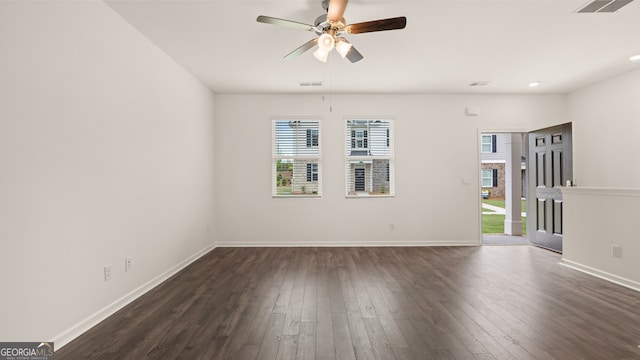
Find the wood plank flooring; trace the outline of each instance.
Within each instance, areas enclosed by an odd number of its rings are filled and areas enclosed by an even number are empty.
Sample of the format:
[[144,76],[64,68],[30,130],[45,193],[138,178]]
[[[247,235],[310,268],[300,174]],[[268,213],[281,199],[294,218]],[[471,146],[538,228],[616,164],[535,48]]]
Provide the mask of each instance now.
[[640,293],[561,266],[559,254],[529,246],[486,246],[481,247],[357,248],[217,248],[178,274],[140,298],[56,352],[55,359],[316,359],[320,360],[375,359],[640,359]]

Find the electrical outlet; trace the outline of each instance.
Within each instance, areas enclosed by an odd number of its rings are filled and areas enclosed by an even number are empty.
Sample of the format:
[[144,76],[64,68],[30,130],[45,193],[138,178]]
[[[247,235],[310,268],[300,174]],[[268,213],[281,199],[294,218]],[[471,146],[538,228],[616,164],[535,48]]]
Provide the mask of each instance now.
[[622,249],[620,245],[612,245],[611,248],[611,252],[613,257],[618,257],[619,259],[622,255]]
[[389,229],[390,231],[394,231],[395,229],[395,225],[392,223],[389,224]]
[[105,282],[111,280],[112,278],[112,267],[111,265],[108,265],[104,266],[104,278]]
[[130,257],[126,257],[125,260],[125,272],[128,272],[132,270],[132,258]]

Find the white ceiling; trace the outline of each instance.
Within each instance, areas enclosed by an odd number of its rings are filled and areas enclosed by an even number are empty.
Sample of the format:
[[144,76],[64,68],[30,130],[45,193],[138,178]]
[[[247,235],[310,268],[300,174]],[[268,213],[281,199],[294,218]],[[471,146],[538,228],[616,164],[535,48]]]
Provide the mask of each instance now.
[[[293,60],[284,60],[283,56],[314,37],[314,33],[255,22],[258,15],[267,15],[312,24],[315,18],[323,13],[320,0],[173,0],[144,0],[132,1],[104,0],[115,11],[216,93],[272,92],[297,93],[317,92],[394,93],[565,93],[606,78],[638,68],[640,64],[627,60],[631,55],[640,54],[640,0],[636,0],[615,13],[579,14],[574,12],[587,3],[582,0],[466,0],[351,0],[344,15],[348,23],[400,16],[407,16],[407,29],[346,36],[364,56],[364,60],[354,64],[344,60],[334,51],[326,64],[317,61],[310,51]],[[300,87],[299,82],[323,81],[323,87]],[[469,87],[473,81],[490,81],[489,86]],[[527,84],[532,81],[541,81],[539,88],[529,88]]]

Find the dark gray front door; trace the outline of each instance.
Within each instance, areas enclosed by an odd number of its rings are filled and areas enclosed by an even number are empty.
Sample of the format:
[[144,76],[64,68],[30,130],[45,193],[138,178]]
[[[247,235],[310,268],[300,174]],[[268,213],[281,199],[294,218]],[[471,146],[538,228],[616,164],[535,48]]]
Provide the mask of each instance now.
[[529,241],[533,244],[556,251],[562,252],[563,217],[563,203],[561,187],[566,186],[566,180],[572,180],[571,123],[529,133],[528,142],[529,196],[528,207],[527,230]]
[[356,168],[355,171],[355,191],[365,191],[365,169],[363,168]]

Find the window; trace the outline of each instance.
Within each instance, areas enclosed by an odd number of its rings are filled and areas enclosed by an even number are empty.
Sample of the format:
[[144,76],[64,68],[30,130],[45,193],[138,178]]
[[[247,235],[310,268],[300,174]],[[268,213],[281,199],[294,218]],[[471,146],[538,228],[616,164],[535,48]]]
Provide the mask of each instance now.
[[361,130],[352,130],[351,135],[352,148],[357,149],[368,149],[368,130],[364,130],[360,129]]
[[497,151],[497,136],[495,135],[482,135],[482,153],[496,153]]
[[274,120],[272,124],[272,172],[272,196],[321,196],[321,173],[319,135],[319,120]]
[[316,163],[307,163],[307,171],[306,176],[307,182],[316,181],[318,181],[318,164]]
[[390,129],[387,129],[386,132],[386,146],[389,147],[390,143],[389,139],[390,137]]
[[496,169],[483,169],[482,172],[482,187],[497,187],[498,177],[498,170]]
[[318,145],[318,130],[316,129],[307,129],[306,132],[306,147],[317,147]]
[[488,170],[482,170],[482,187],[492,187],[493,182],[492,179],[492,170],[490,169]]
[[393,129],[391,120],[372,120],[348,119],[345,125],[345,149],[346,197],[394,196],[393,160]]

